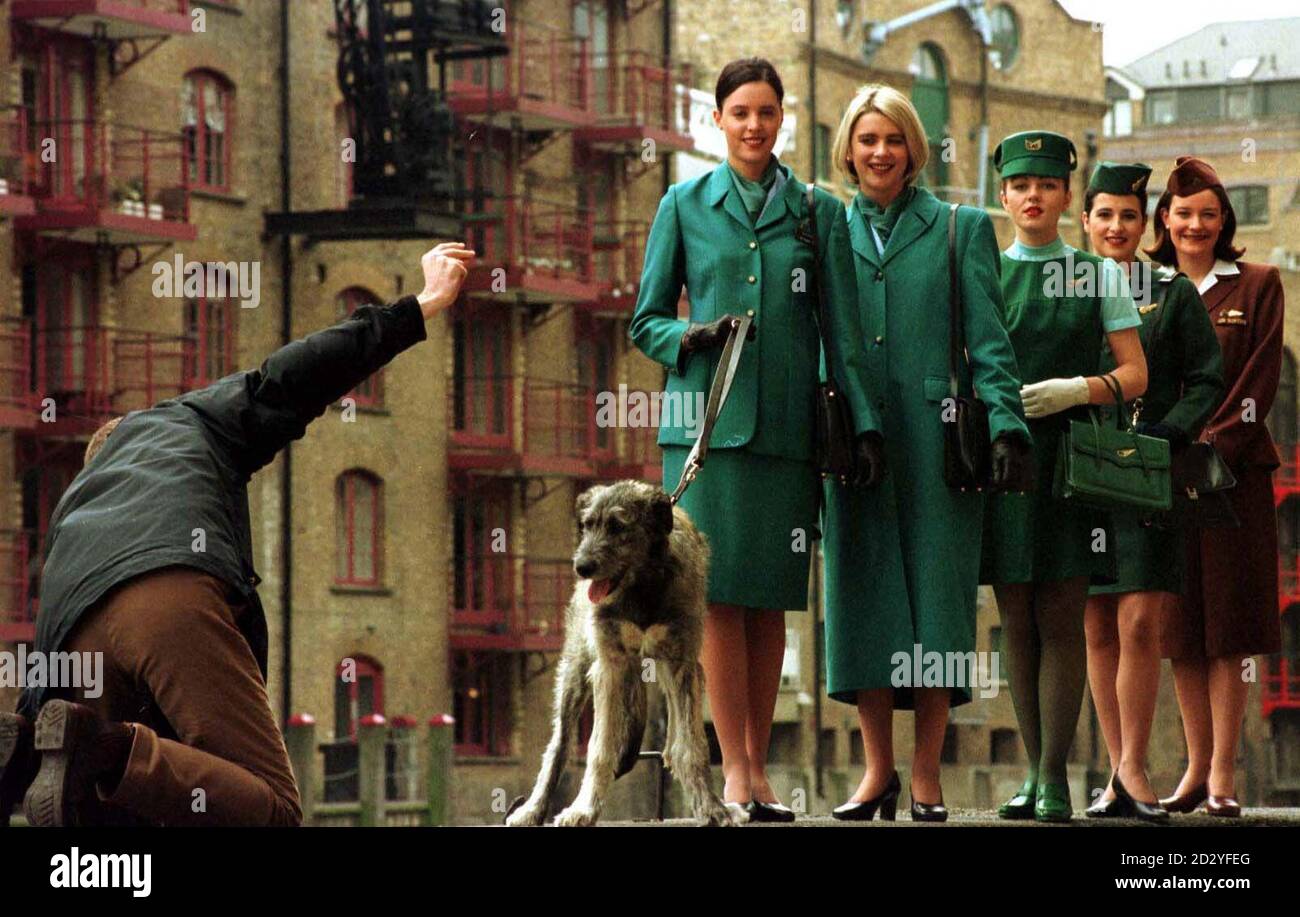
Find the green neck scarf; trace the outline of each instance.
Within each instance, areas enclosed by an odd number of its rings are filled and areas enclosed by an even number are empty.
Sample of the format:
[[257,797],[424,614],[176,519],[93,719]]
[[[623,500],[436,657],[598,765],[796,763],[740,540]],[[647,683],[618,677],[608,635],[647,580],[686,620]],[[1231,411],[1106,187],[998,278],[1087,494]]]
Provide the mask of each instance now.
[[879,237],[882,249],[887,246],[890,235],[899,217],[911,202],[915,194],[915,186],[909,185],[902,190],[887,207],[883,208],[859,191],[855,197],[856,204],[865,219]]
[[764,172],[758,181],[752,181],[742,176],[727,163],[735,187],[751,220],[751,224],[756,222],[764,207],[769,192],[776,179],[777,169],[777,158],[772,156]]

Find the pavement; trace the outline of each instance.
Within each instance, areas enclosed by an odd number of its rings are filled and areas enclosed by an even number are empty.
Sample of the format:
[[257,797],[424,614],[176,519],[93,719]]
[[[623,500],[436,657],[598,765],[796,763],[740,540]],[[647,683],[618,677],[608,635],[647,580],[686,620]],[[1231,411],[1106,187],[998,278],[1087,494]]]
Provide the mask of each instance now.
[[[1142,825],[1147,823],[1132,818],[1102,819],[1084,817],[1079,811],[1069,824],[1047,824],[1030,821],[1010,821],[999,819],[993,810],[960,810],[952,809],[947,824],[912,823],[904,810],[895,823],[875,821],[869,824],[876,827],[921,829],[953,825],[1009,828],[1045,829],[1078,827],[1101,828]],[[1270,826],[1300,826],[1300,808],[1245,808],[1238,819],[1215,817],[1202,813],[1171,815],[1170,825],[1181,827],[1240,828]],[[757,823],[745,826],[753,828],[827,827],[844,828],[866,827],[867,823],[838,821],[828,815],[798,816],[794,824]],[[691,827],[697,823],[692,819],[674,818],[661,821],[600,821],[599,825],[607,827]]]

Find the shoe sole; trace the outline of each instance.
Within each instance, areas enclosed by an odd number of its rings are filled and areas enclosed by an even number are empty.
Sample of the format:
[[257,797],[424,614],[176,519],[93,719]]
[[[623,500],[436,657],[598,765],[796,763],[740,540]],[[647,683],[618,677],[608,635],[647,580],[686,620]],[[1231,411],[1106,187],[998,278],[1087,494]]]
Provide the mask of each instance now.
[[74,825],[76,807],[84,797],[84,789],[90,783],[88,775],[82,774],[75,748],[86,727],[85,721],[75,713],[71,705],[62,700],[51,700],[41,709],[35,724],[34,748],[42,755],[40,767],[26,795],[24,808],[29,824],[39,827],[61,827]]
[[0,828],[8,825],[13,810],[22,799],[27,787],[26,776],[18,771],[25,763],[17,759],[25,743],[31,742],[32,729],[26,718],[13,713],[0,713]]

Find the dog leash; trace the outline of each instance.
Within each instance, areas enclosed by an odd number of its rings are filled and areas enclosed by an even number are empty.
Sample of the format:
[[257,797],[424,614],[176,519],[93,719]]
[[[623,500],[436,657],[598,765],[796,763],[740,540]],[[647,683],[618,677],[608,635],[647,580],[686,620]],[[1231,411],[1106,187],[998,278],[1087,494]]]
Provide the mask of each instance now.
[[672,504],[676,504],[703,465],[708,452],[708,444],[716,419],[728,396],[740,359],[744,342],[752,321],[748,315],[732,321],[729,336],[725,344],[710,388],[701,432],[686,460],[680,480],[670,497]]

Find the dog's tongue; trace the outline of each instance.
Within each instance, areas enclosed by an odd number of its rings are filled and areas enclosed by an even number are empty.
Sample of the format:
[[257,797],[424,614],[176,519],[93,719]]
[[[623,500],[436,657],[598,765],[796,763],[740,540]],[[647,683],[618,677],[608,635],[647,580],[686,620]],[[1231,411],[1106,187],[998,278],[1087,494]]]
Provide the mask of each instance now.
[[609,594],[611,586],[609,579],[593,579],[590,583],[588,593],[589,599],[593,604],[597,604],[601,601]]

